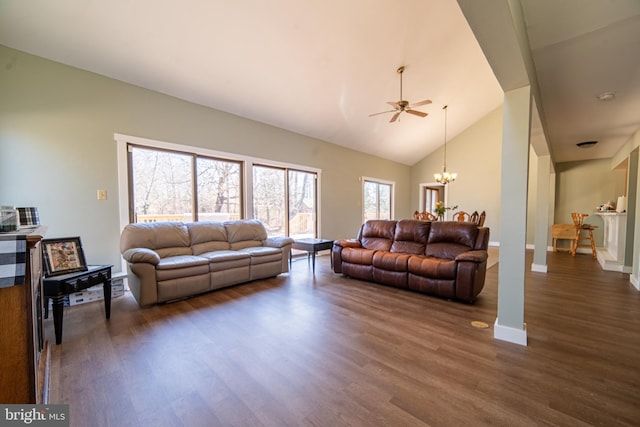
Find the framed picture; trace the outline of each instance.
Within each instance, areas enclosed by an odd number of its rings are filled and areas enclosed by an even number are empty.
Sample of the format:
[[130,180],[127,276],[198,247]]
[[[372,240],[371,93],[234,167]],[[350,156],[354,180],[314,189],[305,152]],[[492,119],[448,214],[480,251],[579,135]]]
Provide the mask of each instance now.
[[81,271],[86,271],[87,267],[80,239],[80,237],[68,237],[70,238],[44,239],[42,242],[42,247],[44,263],[45,276],[53,276],[71,273]]

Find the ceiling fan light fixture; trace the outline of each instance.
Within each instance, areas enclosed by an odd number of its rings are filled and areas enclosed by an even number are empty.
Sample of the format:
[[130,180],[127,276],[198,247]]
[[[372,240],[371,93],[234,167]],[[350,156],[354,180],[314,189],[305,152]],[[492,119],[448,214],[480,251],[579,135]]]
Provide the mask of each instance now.
[[580,148],[590,148],[594,146],[599,142],[597,141],[586,141],[575,144]]
[[439,173],[435,173],[434,176],[435,181],[441,184],[445,185],[456,180],[458,174],[454,172],[447,172],[446,163],[446,148],[447,138],[446,134],[447,128],[447,111],[448,106],[446,105],[442,107],[445,112],[444,131],[444,156],[443,171]]

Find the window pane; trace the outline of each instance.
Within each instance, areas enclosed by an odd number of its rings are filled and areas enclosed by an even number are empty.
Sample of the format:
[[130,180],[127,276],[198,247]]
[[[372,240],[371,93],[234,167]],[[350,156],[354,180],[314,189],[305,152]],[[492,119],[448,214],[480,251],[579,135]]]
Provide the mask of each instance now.
[[391,219],[391,185],[385,184],[378,184],[378,198],[379,208],[378,219],[383,219],[387,220]]
[[253,218],[257,219],[264,223],[269,236],[282,236],[286,235],[285,224],[286,214],[285,191],[285,170],[259,166],[253,166]]
[[132,175],[134,198],[135,222],[180,221],[193,221],[192,208],[192,156],[173,153],[157,150],[150,150],[137,147],[132,147]]
[[372,219],[377,219],[378,215],[378,184],[374,182],[366,181],[364,185],[364,211],[365,221]]
[[393,185],[374,181],[365,181],[364,186],[364,219],[365,221],[373,219],[383,219],[388,220],[392,218],[392,214],[391,210],[393,193],[392,195]]
[[210,158],[198,157],[197,162],[198,213],[198,221],[221,221],[237,219],[241,218],[241,163]]
[[306,172],[290,170],[289,175],[289,236],[295,239],[300,238],[316,237],[316,174]]

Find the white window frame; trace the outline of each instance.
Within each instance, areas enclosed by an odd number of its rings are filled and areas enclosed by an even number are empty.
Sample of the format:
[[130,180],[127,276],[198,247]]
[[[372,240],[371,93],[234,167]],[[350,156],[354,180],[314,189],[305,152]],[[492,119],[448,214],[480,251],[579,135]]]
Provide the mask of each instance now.
[[361,191],[361,196],[362,216],[363,222],[366,221],[365,202],[365,182],[372,182],[389,185],[391,186],[390,205],[390,220],[393,220],[395,217],[395,187],[396,183],[394,181],[390,181],[382,179],[372,177],[362,176],[360,179],[362,184]]
[[317,234],[322,236],[321,227],[321,179],[322,169],[301,165],[282,162],[225,152],[198,147],[115,133],[114,138],[117,145],[118,183],[119,220],[121,232],[129,222],[129,183],[127,157],[127,150],[128,144],[181,152],[186,152],[198,155],[243,162],[242,170],[244,187],[242,191],[244,202],[243,218],[252,218],[253,206],[253,164],[293,169],[316,174],[317,178],[316,187],[318,204],[317,205]]

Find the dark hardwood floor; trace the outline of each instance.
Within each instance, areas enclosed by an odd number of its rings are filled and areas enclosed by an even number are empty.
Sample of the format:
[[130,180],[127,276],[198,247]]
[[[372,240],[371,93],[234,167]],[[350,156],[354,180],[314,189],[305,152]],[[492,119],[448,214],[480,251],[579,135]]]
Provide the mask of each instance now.
[[[476,304],[468,305],[342,277],[330,271],[328,256],[318,257],[315,278],[305,259],[294,262],[291,273],[272,279],[238,286],[167,305],[140,310],[129,293],[113,300],[110,322],[104,319],[104,305],[94,302],[65,310],[63,344],[52,347],[52,372],[51,403],[70,403],[71,426],[475,426],[492,425],[515,426],[640,426],[640,294],[628,281],[628,275],[603,271],[590,256],[549,253],[547,274],[527,272],[525,317],[529,345],[525,347],[492,339],[497,300],[497,265],[488,271],[485,288]],[[46,320],[48,339],[53,342],[53,319]],[[469,322],[476,320],[490,324],[488,329],[476,329]]]

